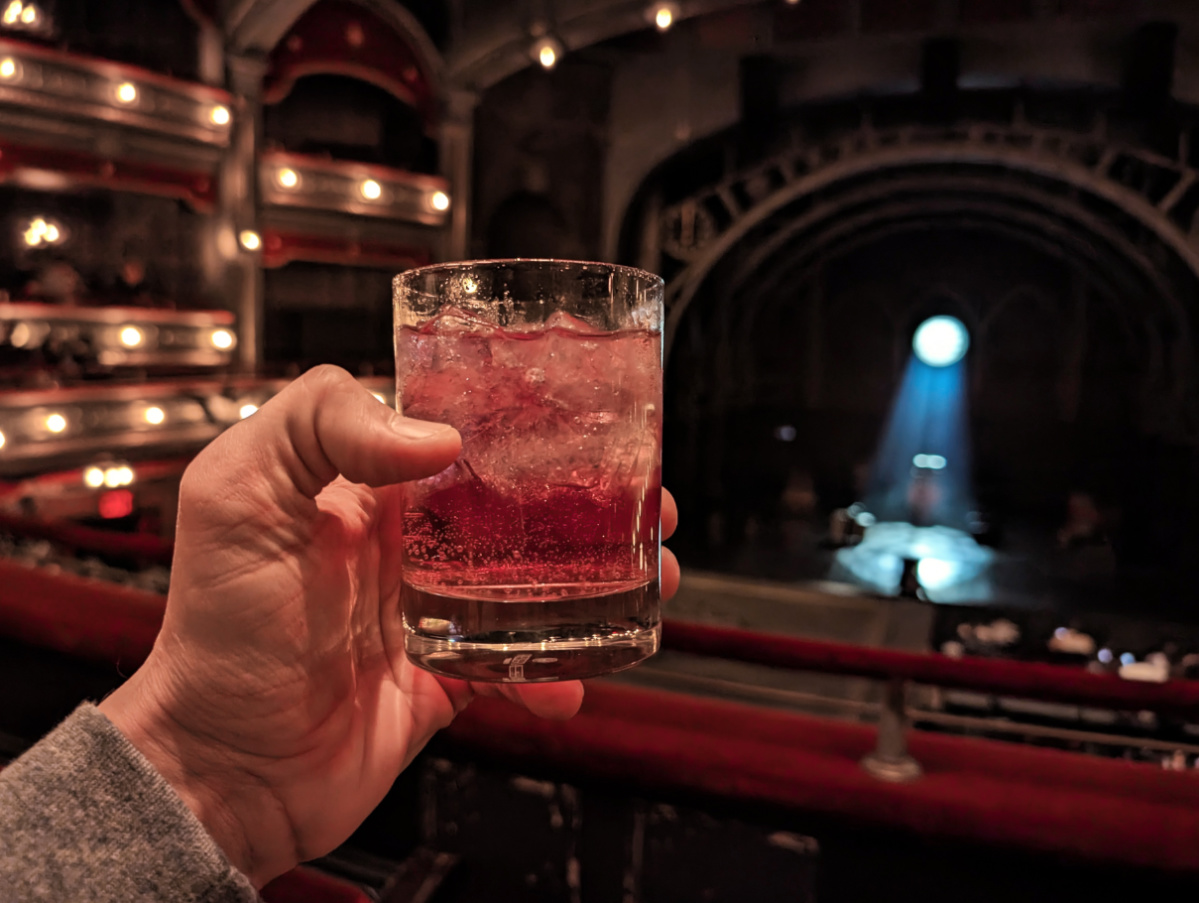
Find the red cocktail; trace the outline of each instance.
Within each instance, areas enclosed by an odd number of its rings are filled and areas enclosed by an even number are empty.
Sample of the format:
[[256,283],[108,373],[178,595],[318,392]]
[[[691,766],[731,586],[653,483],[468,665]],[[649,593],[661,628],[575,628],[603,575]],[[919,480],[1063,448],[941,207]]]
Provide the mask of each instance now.
[[607,265],[538,261],[500,261],[428,268],[396,278],[397,399],[404,415],[453,424],[463,435],[463,454],[452,467],[432,478],[407,485],[405,492],[402,605],[407,655],[418,664],[440,673],[477,680],[510,681],[559,680],[605,673],[635,664],[657,649],[661,406],[661,280],[646,273]]

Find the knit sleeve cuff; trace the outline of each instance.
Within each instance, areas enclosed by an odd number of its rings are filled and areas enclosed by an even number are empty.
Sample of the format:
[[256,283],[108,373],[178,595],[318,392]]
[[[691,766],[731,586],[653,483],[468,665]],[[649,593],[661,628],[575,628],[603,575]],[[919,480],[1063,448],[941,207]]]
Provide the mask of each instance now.
[[0,773],[0,890],[11,884],[11,899],[26,901],[179,901],[183,903],[256,903],[260,899],[246,876],[235,869],[189,808],[153,766],[94,705],[84,704],[36,745]]

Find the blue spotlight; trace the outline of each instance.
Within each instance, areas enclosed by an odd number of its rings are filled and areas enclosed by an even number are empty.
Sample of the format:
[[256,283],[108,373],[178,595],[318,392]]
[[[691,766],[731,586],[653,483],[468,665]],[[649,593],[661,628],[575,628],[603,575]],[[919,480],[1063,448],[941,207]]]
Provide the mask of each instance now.
[[941,315],[930,318],[920,325],[913,338],[913,349],[920,360],[932,367],[945,367],[957,363],[964,357],[969,346],[969,335],[963,323],[955,317]]

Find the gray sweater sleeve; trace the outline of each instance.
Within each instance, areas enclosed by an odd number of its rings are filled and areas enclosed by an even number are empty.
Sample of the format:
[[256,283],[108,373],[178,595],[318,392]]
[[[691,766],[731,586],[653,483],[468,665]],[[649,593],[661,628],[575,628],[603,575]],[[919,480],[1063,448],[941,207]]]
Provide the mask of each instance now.
[[118,901],[177,901],[181,903],[255,903],[260,900],[247,878],[233,867],[192,812],[159,773],[96,707],[85,703],[33,748],[0,772],[0,899],[6,903],[71,900],[80,903],[114,903]]

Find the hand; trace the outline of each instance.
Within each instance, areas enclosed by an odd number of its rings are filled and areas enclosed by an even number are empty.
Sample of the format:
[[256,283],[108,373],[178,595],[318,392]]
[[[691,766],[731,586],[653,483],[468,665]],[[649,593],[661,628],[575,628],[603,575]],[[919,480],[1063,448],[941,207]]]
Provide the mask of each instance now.
[[[171,783],[237,867],[260,886],[297,863],[326,853],[345,840],[384,796],[401,770],[477,694],[500,694],[544,717],[568,718],[578,710],[584,692],[578,682],[517,685],[470,684],[437,677],[408,663],[394,625],[400,584],[398,483],[435,474],[453,462],[461,448],[453,428],[403,418],[377,400],[341,369],[325,367],[311,371],[208,446],[189,466],[181,482],[176,550],[163,628],[148,659],[100,708]],[[680,577],[676,560],[663,550],[663,596],[673,595]],[[673,500],[664,493],[663,534],[669,536],[678,518]]]

